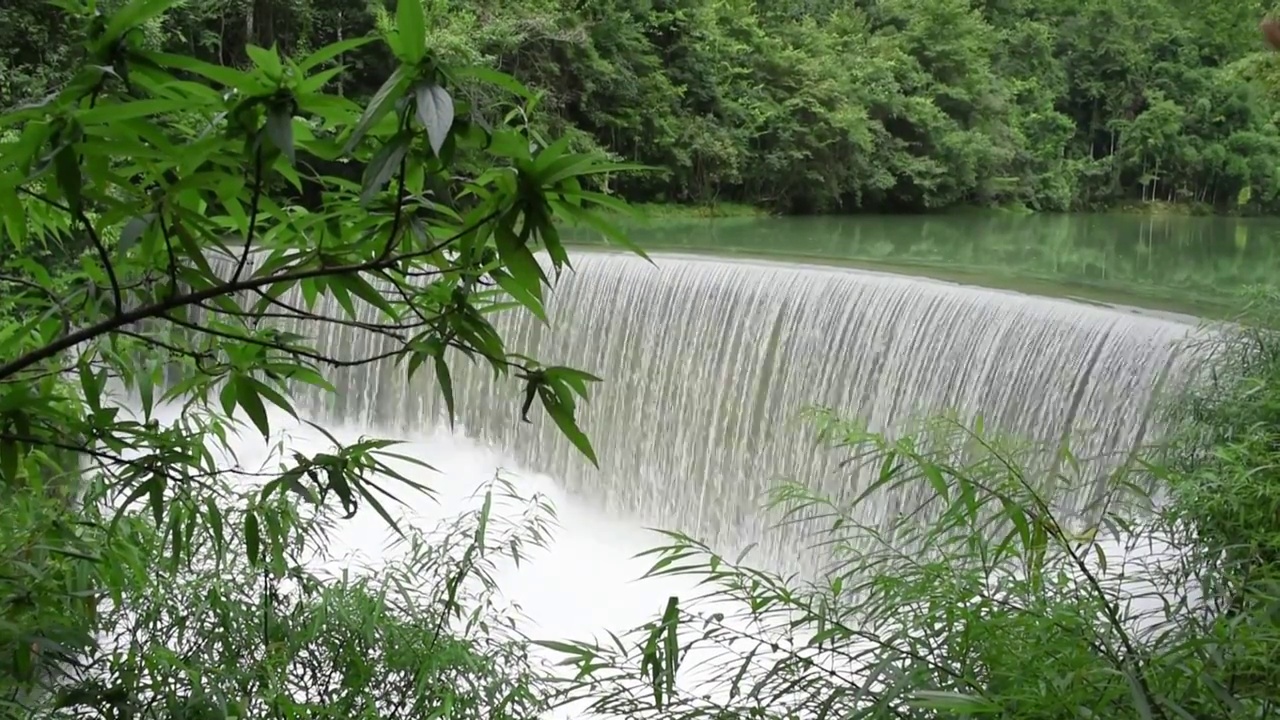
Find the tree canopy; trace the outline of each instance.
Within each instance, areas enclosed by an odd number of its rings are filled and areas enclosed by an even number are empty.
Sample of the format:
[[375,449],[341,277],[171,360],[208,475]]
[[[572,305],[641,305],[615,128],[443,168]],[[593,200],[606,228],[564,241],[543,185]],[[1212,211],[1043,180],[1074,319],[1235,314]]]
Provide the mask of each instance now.
[[[1273,212],[1280,196],[1280,132],[1275,94],[1257,81],[1276,75],[1276,60],[1265,53],[1256,26],[1266,7],[1258,0],[1207,3],[1185,0],[698,0],[430,0],[423,21],[429,46],[448,61],[484,65],[510,73],[540,93],[541,124],[571,139],[576,150],[604,149],[617,158],[660,167],[661,171],[620,179],[615,187],[632,200],[688,203],[746,202],[785,212],[935,210],[962,204],[1027,206],[1039,210],[1086,209],[1147,200],[1187,203],[1222,211]],[[155,18],[148,26],[149,42],[215,63],[242,67],[250,62],[248,46],[275,47],[286,57],[395,24],[395,0],[189,0]],[[38,96],[65,81],[74,30],[46,0],[13,0],[0,16],[0,107]],[[337,92],[353,98],[369,98],[395,67],[385,48],[365,46],[342,55],[351,71],[331,80]]]

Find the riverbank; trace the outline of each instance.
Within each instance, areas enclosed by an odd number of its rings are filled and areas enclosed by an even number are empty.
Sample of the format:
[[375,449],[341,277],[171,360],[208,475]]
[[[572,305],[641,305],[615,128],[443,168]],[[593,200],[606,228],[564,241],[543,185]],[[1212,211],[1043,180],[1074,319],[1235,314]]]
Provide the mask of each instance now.
[[[1012,204],[994,206],[974,205],[959,205],[942,209],[935,213],[922,213],[916,215],[1041,215],[1104,214],[1186,217],[1269,217],[1264,215],[1239,209],[1227,212],[1206,203],[1155,201],[1123,201],[1100,206],[1091,210],[1067,212],[1037,210],[1024,205]],[[692,204],[658,203],[632,203],[634,207],[646,217],[656,220],[700,219],[787,216],[762,207],[744,203]],[[819,213],[817,217],[856,217],[885,215],[884,212],[860,211]]]
[[747,204],[735,203],[695,204],[691,205],[664,203],[635,203],[631,205],[644,217],[655,220],[706,219],[725,218],[761,218],[774,216],[775,214],[763,208]]

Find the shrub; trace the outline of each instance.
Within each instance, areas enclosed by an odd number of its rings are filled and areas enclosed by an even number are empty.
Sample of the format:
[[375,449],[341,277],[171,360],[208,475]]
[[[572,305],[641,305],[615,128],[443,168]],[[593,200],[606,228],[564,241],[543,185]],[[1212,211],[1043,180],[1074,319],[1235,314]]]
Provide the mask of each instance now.
[[[1265,657],[1277,644],[1275,625],[1228,623],[1202,603],[1197,582],[1204,569],[1147,492],[1158,468],[1142,462],[1118,468],[1101,493],[1065,473],[1049,478],[1027,471],[1034,457],[987,439],[973,427],[952,425],[952,434],[931,434],[927,443],[908,437],[890,441],[828,417],[822,427],[839,448],[852,452],[854,471],[874,470],[879,480],[870,492],[841,505],[794,485],[778,490],[772,505],[811,528],[814,550],[834,558],[818,578],[801,578],[726,560],[705,544],[675,532],[655,553],[652,575],[685,575],[709,590],[682,601],[673,597],[663,615],[619,643],[575,642],[560,647],[585,678],[566,694],[609,715],[627,717],[786,718],[930,718],[973,717],[1040,718],[1259,718],[1273,713],[1276,685],[1236,683],[1227,657]],[[884,522],[865,522],[876,494],[924,498]],[[1077,492],[1093,498],[1088,525],[1080,525],[1050,501]]]

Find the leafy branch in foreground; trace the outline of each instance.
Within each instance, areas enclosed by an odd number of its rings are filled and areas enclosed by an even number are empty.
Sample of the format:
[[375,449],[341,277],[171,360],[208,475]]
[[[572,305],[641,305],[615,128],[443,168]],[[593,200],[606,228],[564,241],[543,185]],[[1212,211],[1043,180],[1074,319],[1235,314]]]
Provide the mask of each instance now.
[[[836,503],[795,484],[778,489],[773,504],[812,531],[810,551],[832,559],[816,579],[787,576],[726,559],[709,546],[679,533],[667,533],[668,543],[653,550],[652,576],[684,576],[699,588],[695,598],[671,599],[661,618],[609,642],[554,643],[553,648],[579,669],[579,682],[565,696],[614,717],[755,718],[942,718],[946,717],[1065,718],[1265,718],[1274,712],[1276,697],[1263,683],[1238,684],[1226,657],[1249,656],[1275,647],[1280,635],[1256,623],[1222,623],[1220,609],[1197,593],[1201,567],[1181,534],[1170,531],[1141,490],[1146,470],[1122,467],[1090,512],[1090,527],[1074,529],[1050,500],[1069,496],[1071,480],[1062,476],[1047,484],[1028,471],[1030,458],[1007,452],[969,427],[955,427],[949,443],[889,440],[827,416],[822,424],[836,444],[855,453],[854,472],[871,470],[878,478],[869,491],[850,503]],[[875,494],[924,498],[890,522],[867,524],[865,503]]]
[[[198,532],[189,551],[194,560],[187,568],[176,568],[147,513],[129,513],[108,534],[101,531],[111,520],[89,510],[78,521],[95,528],[95,557],[66,554],[60,567],[47,567],[33,593],[42,600],[59,596],[47,583],[88,575],[113,588],[109,595],[82,597],[92,602],[94,625],[106,640],[100,645],[66,643],[75,634],[50,635],[35,646],[38,654],[63,653],[66,661],[48,681],[47,703],[17,703],[14,697],[0,698],[4,711],[39,718],[130,717],[422,718],[433,713],[465,718],[532,718],[544,708],[549,685],[514,628],[513,609],[499,602],[493,573],[503,563],[517,561],[545,542],[553,515],[543,500],[517,496],[508,482],[499,478],[481,487],[473,510],[439,524],[434,532],[409,527],[390,550],[394,557],[344,558],[339,572],[309,569],[314,554],[334,552],[324,544],[338,520],[338,509],[318,502],[302,503],[262,487],[246,489],[223,484],[216,489],[222,520],[229,526],[260,527],[243,538]],[[50,632],[75,614],[57,606],[33,606],[25,621]],[[513,523],[502,518],[523,505],[526,512]],[[9,512],[8,520],[37,520],[37,515]],[[89,493],[110,491],[97,485]]]
[[[266,435],[269,404],[291,412],[288,383],[324,385],[323,368],[404,358],[411,372],[429,362],[449,395],[448,362],[452,350],[520,376],[570,438],[590,456],[590,446],[573,419],[574,399],[596,378],[509,354],[485,315],[511,297],[540,316],[548,274],[533,252],[545,248],[555,274],[569,265],[555,222],[562,218],[605,226],[590,208],[622,204],[589,188],[591,176],[626,168],[567,152],[564,143],[547,144],[523,127],[487,128],[481,111],[453,100],[448,88],[463,71],[439,66],[422,46],[421,23],[410,22],[386,39],[402,64],[365,108],[324,90],[340,69],[331,60],[368,39],[352,39],[294,60],[263,48],[252,48],[253,67],[244,71],[144,49],[133,30],[171,4],[135,0],[105,22],[87,13],[85,65],[68,87],[44,103],[6,114],[0,126],[18,129],[17,138],[0,148],[0,194],[7,245],[5,283],[11,290],[10,323],[0,335],[0,402],[5,480],[15,486],[37,472],[35,453],[52,446],[93,457],[103,466],[147,468],[156,483],[188,483],[197,475],[216,471],[190,446],[184,459],[167,452],[175,439],[149,421],[158,399],[204,406],[215,400],[229,417],[245,416]],[[310,339],[280,332],[282,319],[352,327],[395,340],[391,351],[375,358],[326,357]],[[143,421],[123,420],[106,396],[114,381],[141,400]],[[320,296],[334,297],[345,318],[315,312]],[[457,174],[463,158],[485,170],[471,176]],[[345,167],[364,168],[359,184],[344,178]],[[401,18],[412,18],[418,3],[405,2]],[[123,449],[145,450],[125,463]],[[181,380],[165,386],[165,371]]]
[[[243,70],[151,49],[144,28],[162,19],[178,0],[129,0],[107,15],[91,0],[61,1],[84,41],[71,80],[53,96],[0,115],[0,502],[31,511],[33,537],[6,544],[2,570],[21,580],[61,572],[60,552],[96,558],[97,570],[82,568],[65,598],[111,596],[115,604],[136,602],[136,560],[101,553],[145,509],[148,538],[130,546],[156,563],[148,572],[175,577],[201,557],[205,571],[239,561],[278,580],[288,572],[289,547],[304,540],[284,534],[264,509],[280,502],[332,503],[348,516],[367,506],[394,525],[392,480],[415,492],[428,487],[402,468],[426,463],[397,453],[391,440],[364,439],[309,456],[295,451],[283,465],[252,476],[267,483],[261,498],[238,512],[227,507],[226,474],[235,470],[236,429],[247,421],[265,438],[296,411],[290,393],[305,385],[336,392],[324,376],[330,368],[399,362],[410,375],[429,366],[452,414],[451,361],[480,362],[525,381],[524,416],[536,400],[581,452],[595,460],[589,441],[577,426],[575,408],[597,377],[509,352],[489,317],[514,305],[545,319],[543,293],[570,264],[559,234],[561,223],[586,224],[631,247],[597,210],[626,211],[626,205],[595,188],[596,177],[632,168],[571,151],[529,129],[527,111],[505,113],[458,99],[477,83],[526,111],[534,96],[504,74],[443,64],[426,48],[421,2],[405,0],[382,39],[399,64],[365,105],[329,91],[344,70],[340,58],[375,38],[351,38],[296,58],[250,45]],[[12,697],[28,697],[41,672],[32,667],[32,648],[49,639],[14,610],[0,646],[19,669]],[[379,353],[327,352],[319,338],[336,330],[378,338]],[[77,633],[63,660],[94,648],[103,614],[87,611],[72,618]],[[111,518],[95,518],[88,497],[111,505]],[[57,514],[37,501],[51,493],[61,498]],[[63,541],[53,553],[41,534]]]

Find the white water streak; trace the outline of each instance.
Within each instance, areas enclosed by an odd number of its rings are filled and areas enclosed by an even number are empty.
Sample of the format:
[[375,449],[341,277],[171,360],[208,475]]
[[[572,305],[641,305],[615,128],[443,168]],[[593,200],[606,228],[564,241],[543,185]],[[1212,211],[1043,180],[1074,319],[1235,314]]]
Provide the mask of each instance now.
[[[827,406],[878,429],[892,429],[908,417],[948,410],[982,414],[989,426],[1038,441],[1055,441],[1069,434],[1077,456],[1121,456],[1146,437],[1153,393],[1163,377],[1181,366],[1176,348],[1191,328],[1177,322],[1076,303],[891,275],[805,266],[660,254],[652,265],[637,257],[584,251],[548,300],[549,329],[524,313],[507,313],[496,321],[510,348],[549,363],[573,366],[604,377],[580,419],[601,460],[598,473],[535,408],[533,424],[519,422],[520,389],[514,382],[494,384],[488,368],[456,362],[453,370],[460,421],[467,432],[511,453],[526,467],[556,477],[571,493],[590,499],[607,511],[690,532],[732,551],[760,538],[766,522],[759,513],[762,494],[784,477],[815,483],[835,498],[852,498],[862,482],[832,472],[836,458],[814,449],[811,430],[796,415],[809,405]],[[418,430],[436,425],[443,407],[429,371],[406,383],[404,370],[372,365],[338,373],[332,379],[342,392],[336,400],[316,393],[299,398],[310,410],[347,423]],[[326,330],[318,340],[323,352],[346,358],[375,354],[388,340],[348,328]],[[342,315],[336,303],[323,299],[319,312]],[[788,557],[786,545],[767,548],[774,559]],[[315,324],[289,328],[302,334],[315,334]]]

